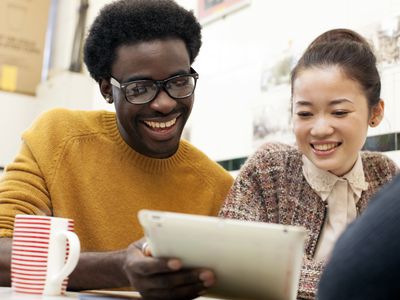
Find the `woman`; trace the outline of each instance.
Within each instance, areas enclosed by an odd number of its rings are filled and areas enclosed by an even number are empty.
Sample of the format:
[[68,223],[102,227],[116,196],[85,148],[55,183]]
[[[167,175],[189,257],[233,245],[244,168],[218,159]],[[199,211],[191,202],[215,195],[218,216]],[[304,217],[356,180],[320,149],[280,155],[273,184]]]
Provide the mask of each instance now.
[[299,297],[305,299],[314,299],[315,291],[324,263],[327,259],[336,240],[347,225],[363,212],[370,198],[379,188],[392,179],[397,170],[395,163],[382,154],[360,151],[366,139],[368,127],[376,127],[383,118],[384,104],[380,96],[380,79],[376,66],[376,59],[366,40],[352,30],[336,29],[324,33],[315,39],[306,50],[293,70],[291,77],[293,122],[297,148],[281,144],[265,144],[244,165],[220,212],[220,216],[224,217],[302,226],[308,229],[309,233],[306,241],[305,257],[300,280]]

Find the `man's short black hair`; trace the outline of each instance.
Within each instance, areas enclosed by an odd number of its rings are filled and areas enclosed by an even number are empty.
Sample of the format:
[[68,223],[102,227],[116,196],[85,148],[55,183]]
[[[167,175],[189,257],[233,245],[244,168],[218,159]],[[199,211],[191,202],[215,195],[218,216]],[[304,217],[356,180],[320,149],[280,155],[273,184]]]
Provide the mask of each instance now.
[[104,79],[109,79],[111,75],[111,68],[116,55],[116,49],[123,45],[131,45],[157,39],[178,38],[183,40],[189,53],[190,61],[192,63],[198,54],[201,44],[201,26],[191,11],[185,9],[172,0],[120,0],[105,6],[100,12],[91,27],[84,46],[84,61],[92,77],[97,81]]

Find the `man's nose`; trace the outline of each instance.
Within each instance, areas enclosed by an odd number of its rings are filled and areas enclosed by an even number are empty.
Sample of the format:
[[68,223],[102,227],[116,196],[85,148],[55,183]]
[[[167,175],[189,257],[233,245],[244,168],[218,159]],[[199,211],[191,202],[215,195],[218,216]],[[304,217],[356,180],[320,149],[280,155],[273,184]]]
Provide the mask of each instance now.
[[163,114],[167,114],[174,110],[177,104],[177,101],[169,96],[164,89],[160,88],[160,89],[157,95],[154,100],[153,99],[150,103],[151,110],[152,109],[159,112]]
[[322,137],[331,135],[334,131],[334,128],[329,120],[326,118],[320,117],[322,118],[318,118],[311,128],[311,135],[318,137]]

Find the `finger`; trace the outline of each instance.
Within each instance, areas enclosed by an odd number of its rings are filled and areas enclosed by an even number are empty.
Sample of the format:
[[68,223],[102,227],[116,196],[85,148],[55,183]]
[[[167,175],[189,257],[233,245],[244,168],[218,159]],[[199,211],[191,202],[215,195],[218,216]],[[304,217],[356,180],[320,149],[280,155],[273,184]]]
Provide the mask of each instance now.
[[177,259],[156,258],[149,256],[144,255],[141,249],[135,246],[133,247],[129,247],[127,251],[124,267],[125,272],[128,274],[134,273],[140,276],[150,276],[154,274],[173,272],[182,269],[182,263]]
[[136,257],[126,261],[124,268],[127,274],[135,274],[138,276],[144,276],[148,277],[157,274],[164,273],[168,273],[178,271],[183,266],[179,260],[175,259],[153,258],[154,257],[145,256],[141,253],[142,258]]
[[191,299],[196,298],[206,293],[206,288],[199,282],[197,283],[175,287],[176,288],[160,289],[153,289],[149,290],[139,291],[144,300],[150,299],[155,300],[172,300]]
[[214,273],[210,270],[202,269],[199,274],[199,278],[202,282],[202,283],[206,288],[210,287],[214,285],[216,281],[216,277]]
[[189,270],[187,269],[172,273],[165,273],[159,274],[144,278],[136,278],[136,283],[135,288],[140,291],[156,289],[172,289],[181,286],[202,284],[203,289],[212,285],[215,283],[215,276],[211,271],[207,270]]
[[[149,245],[146,238],[144,237],[139,240],[133,243],[131,246],[135,248],[140,249],[146,256],[146,252]],[[149,254],[148,256],[150,256]]]
[[143,243],[142,250],[142,251],[145,256],[152,256],[152,254],[151,250],[150,245],[149,246],[146,242],[144,245]]

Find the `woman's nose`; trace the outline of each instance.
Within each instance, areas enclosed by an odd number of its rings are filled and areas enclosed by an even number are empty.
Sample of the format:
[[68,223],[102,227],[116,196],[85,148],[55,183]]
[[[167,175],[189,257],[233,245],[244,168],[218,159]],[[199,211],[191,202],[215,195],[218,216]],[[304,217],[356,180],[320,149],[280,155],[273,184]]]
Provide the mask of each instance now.
[[174,110],[177,104],[177,101],[169,96],[163,89],[160,89],[159,93],[157,95],[154,100],[153,99],[150,103],[151,110],[152,109],[159,112],[163,114],[167,114]]
[[331,135],[334,131],[334,129],[330,121],[325,118],[318,118],[314,124],[312,126],[311,131],[311,135],[318,137],[322,137]]

